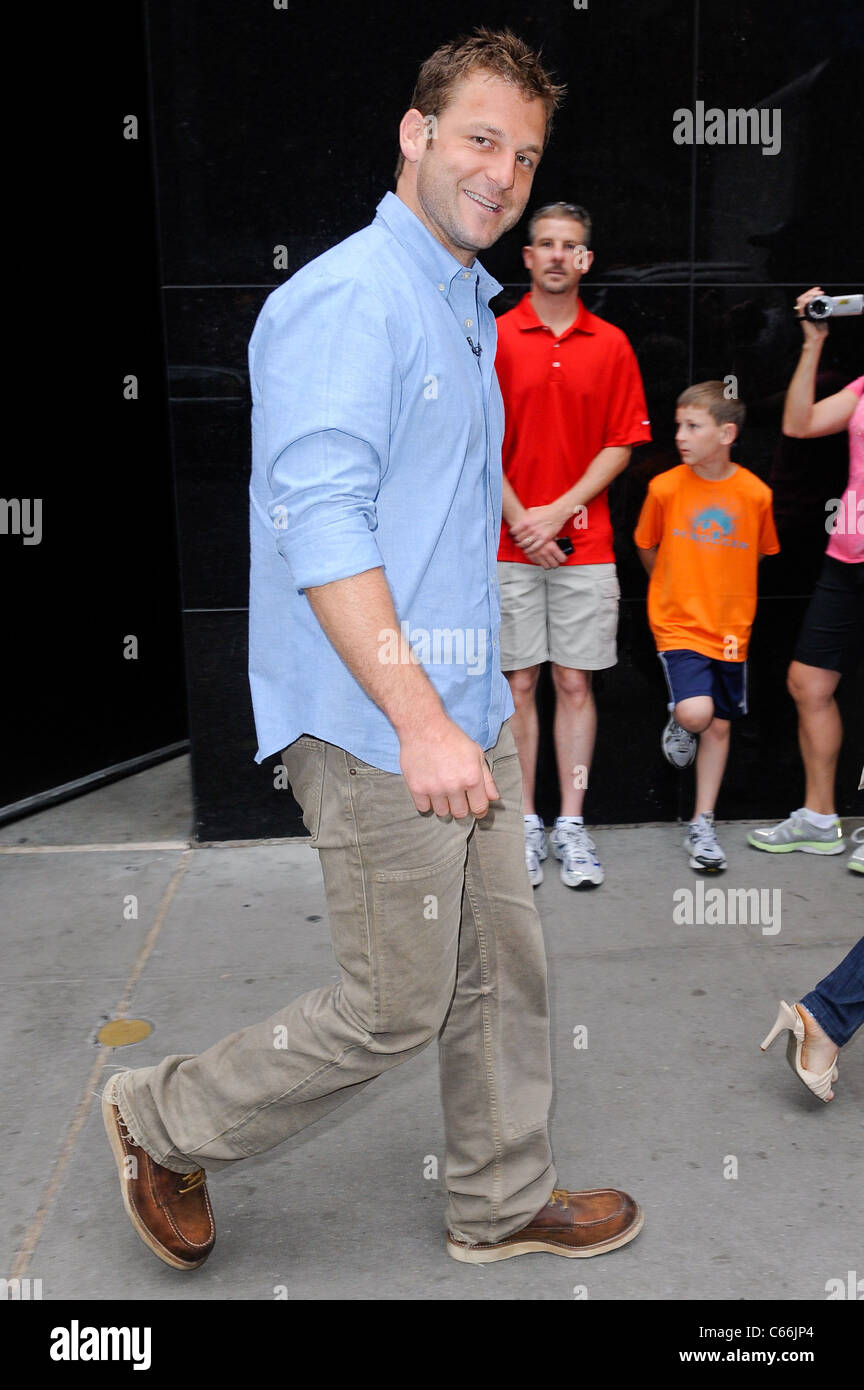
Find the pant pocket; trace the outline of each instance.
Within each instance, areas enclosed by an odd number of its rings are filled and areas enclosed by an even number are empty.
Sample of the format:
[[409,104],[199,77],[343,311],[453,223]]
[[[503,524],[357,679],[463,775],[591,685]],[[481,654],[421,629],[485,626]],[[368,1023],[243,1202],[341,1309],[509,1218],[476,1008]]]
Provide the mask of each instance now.
[[372,915],[370,937],[374,983],[375,1031],[415,1034],[414,1043],[432,1037],[440,1029],[452,997],[456,976],[466,848],[464,844],[436,863],[420,867],[374,871],[371,876]]
[[597,617],[596,622],[597,646],[602,654],[609,657],[613,663],[617,658],[617,639],[620,593],[620,585],[616,576],[597,580]]
[[303,822],[313,841],[317,839],[320,827],[326,747],[323,741],[304,734],[281,753],[281,760],[286,769],[293,796],[301,809]]

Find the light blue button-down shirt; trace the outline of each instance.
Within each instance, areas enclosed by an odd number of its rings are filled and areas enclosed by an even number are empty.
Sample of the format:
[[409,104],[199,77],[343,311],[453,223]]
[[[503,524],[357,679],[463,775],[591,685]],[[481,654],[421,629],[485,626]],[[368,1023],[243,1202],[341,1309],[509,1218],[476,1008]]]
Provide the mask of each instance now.
[[[401,629],[421,661],[449,716],[485,750],[493,746],[514,704],[500,667],[497,553],[501,515],[503,404],[494,369],[497,327],[488,302],[502,287],[475,261],[470,270],[457,261],[398,197],[389,191],[379,203],[373,223],[309,263],[269,296],[256,323],[249,349],[252,402],[251,550],[249,674],[261,761],[305,733],[327,740],[385,771],[399,772],[399,741],[389,720],[352,675],[323,632],[303,590],[383,566]],[[395,635],[381,634],[380,657],[398,656]]]

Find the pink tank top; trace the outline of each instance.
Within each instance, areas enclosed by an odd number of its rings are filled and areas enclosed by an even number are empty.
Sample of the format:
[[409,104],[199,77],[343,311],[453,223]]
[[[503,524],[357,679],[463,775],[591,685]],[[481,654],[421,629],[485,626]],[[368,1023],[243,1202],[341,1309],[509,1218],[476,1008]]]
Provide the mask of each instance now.
[[864,393],[864,375],[849,384],[848,389],[856,393],[859,399],[848,426],[849,446],[849,474],[847,486],[838,507],[835,500],[826,517],[826,524],[831,535],[825,554],[844,563],[864,563]]

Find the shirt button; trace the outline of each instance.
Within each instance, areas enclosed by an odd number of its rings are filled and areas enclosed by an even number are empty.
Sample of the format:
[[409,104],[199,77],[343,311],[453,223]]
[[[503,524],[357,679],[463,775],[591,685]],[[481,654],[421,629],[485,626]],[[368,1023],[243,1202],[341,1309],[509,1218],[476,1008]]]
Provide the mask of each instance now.
[[552,363],[553,367],[560,367],[560,362],[557,361]]
[[473,320],[470,318],[465,318],[465,326],[469,328],[473,326]]
[[443,283],[439,283],[438,286],[439,291],[443,291],[445,290],[445,286]]
[[466,279],[470,278],[470,272],[466,271],[464,271],[461,278]]

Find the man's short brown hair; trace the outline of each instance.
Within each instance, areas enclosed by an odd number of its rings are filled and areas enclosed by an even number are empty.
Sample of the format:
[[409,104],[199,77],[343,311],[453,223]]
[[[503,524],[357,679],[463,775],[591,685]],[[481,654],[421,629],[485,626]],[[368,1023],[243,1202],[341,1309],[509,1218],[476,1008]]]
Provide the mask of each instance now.
[[590,247],[592,228],[592,218],[586,209],[581,205],[559,201],[555,203],[547,204],[534,211],[528,223],[528,245],[533,245],[535,237],[537,224],[542,220],[550,218],[574,220],[583,226],[583,243],[586,248]]
[[[472,34],[442,45],[422,64],[408,109],[418,109],[423,115],[439,118],[449,102],[456,83],[477,71],[482,71],[511,83],[528,99],[541,99],[546,108],[545,148],[551,133],[553,117],[565,94],[567,87],[554,83],[540,62],[540,56],[510,30],[495,31],[480,26]],[[404,167],[404,156],[400,153],[395,172],[397,181]],[[431,144],[431,134],[427,140],[427,149]]]
[[690,406],[705,409],[718,425],[733,423],[739,436],[746,419],[746,406],[736,397],[728,397],[726,383],[715,380],[692,385],[680,394],[676,403],[678,407]]

